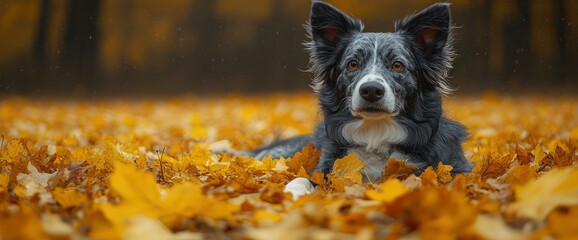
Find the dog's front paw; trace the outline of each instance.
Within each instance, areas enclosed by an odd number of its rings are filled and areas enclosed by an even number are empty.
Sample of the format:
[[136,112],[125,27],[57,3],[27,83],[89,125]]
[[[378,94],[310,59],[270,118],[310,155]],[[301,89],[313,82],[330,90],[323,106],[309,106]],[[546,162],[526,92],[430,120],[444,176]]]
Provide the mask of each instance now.
[[304,195],[309,194],[315,192],[315,188],[307,178],[297,178],[287,183],[287,184],[284,189],[284,192],[288,192],[292,194],[293,195],[293,199],[295,200]]

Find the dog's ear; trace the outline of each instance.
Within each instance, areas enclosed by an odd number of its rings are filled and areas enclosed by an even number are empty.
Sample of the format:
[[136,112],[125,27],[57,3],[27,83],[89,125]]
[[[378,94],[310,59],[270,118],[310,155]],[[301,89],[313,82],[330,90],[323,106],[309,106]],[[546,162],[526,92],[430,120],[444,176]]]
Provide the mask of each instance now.
[[416,14],[408,17],[400,21],[396,22],[395,27],[396,32],[410,37],[422,52],[426,58],[443,50],[447,47],[449,41],[451,41],[451,28],[450,3],[436,3]]
[[443,93],[447,94],[453,91],[447,82],[447,78],[452,61],[455,55],[453,51],[452,42],[451,24],[450,7],[449,3],[437,3],[412,16],[407,17],[400,21],[396,22],[395,27],[397,33],[409,39],[413,44],[421,59],[427,63],[421,65],[423,75],[425,83]]
[[314,1],[312,4],[310,21],[309,25],[311,37],[316,46],[324,46],[332,48],[336,47],[344,38],[352,34],[363,30],[363,24],[359,21],[352,18],[333,6],[327,3],[319,1]]

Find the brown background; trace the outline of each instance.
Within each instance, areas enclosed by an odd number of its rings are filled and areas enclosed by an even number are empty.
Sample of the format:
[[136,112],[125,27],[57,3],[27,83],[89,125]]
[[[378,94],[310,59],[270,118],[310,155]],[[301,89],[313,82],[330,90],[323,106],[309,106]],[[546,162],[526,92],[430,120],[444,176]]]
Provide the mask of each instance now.
[[[310,0],[175,0],[165,1],[129,0],[0,0],[0,97],[15,94],[63,96],[158,95],[190,93],[287,91],[307,90],[310,76],[300,70],[306,69],[308,59],[300,44],[306,40],[302,24],[308,19]],[[452,0],[456,37],[456,48],[459,55],[454,65],[452,84],[463,92],[490,90],[506,92],[576,90],[578,70],[578,1],[568,0]],[[426,7],[435,1],[369,0],[330,1],[365,22],[367,31],[392,31],[395,20]]]

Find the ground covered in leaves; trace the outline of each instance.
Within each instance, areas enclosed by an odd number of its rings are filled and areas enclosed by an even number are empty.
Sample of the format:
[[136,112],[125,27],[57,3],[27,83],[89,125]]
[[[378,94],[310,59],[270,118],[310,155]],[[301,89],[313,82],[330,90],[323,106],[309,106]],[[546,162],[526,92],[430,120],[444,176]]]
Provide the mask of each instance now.
[[[390,159],[382,180],[362,184],[363,164],[353,155],[337,161],[332,175],[307,174],[317,161],[319,151],[310,147],[288,159],[266,159],[261,162],[251,158],[212,154],[210,150],[254,148],[277,139],[310,132],[320,118],[314,96],[305,93],[268,96],[187,97],[158,100],[103,100],[88,102],[10,98],[0,100],[0,215],[0,239],[87,239],[197,239],[230,238],[253,239],[361,239],[404,238],[445,239],[449,237],[480,239],[575,238],[578,234],[578,99],[568,98],[512,97],[487,94],[480,96],[453,96],[445,99],[447,115],[464,123],[469,128],[470,136],[464,147],[467,156],[476,166],[471,174],[450,176],[451,166],[439,165],[417,176],[399,159]],[[285,184],[296,177],[306,177],[318,184],[317,192],[295,200],[282,190]]]

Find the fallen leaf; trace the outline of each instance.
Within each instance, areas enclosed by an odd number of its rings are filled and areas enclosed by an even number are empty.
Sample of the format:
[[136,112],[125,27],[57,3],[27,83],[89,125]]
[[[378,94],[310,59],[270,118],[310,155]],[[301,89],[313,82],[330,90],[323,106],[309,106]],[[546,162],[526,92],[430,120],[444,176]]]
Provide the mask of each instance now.
[[436,173],[440,182],[444,184],[449,183],[452,179],[451,170],[452,172],[453,168],[451,165],[445,165],[441,162],[439,162],[437,167],[436,169]]
[[578,219],[578,205],[569,207],[560,207],[555,210],[549,215],[548,220],[548,224],[547,231],[550,235],[556,239],[578,239],[578,221],[575,220]]
[[344,191],[344,186],[352,184],[360,184],[362,181],[362,176],[360,171],[364,166],[362,161],[358,159],[355,154],[351,154],[343,158],[338,159],[334,162],[333,169],[332,173],[328,175],[328,179],[329,179],[333,187],[338,191]]
[[514,186],[515,197],[516,201],[508,206],[508,211],[515,213],[518,217],[529,218],[540,221],[543,221],[552,210],[560,206],[569,206],[578,204],[578,173],[578,169],[572,168],[565,168],[563,169],[555,169],[543,175],[537,179],[530,181],[523,185]]
[[308,173],[314,169],[318,161],[321,154],[320,150],[315,148],[313,144],[309,143],[299,152],[295,153],[291,160],[287,162],[288,170],[289,171],[297,174],[300,170],[302,168]]
[[486,239],[499,239],[520,240],[527,239],[531,236],[526,232],[511,228],[507,225],[502,217],[498,215],[479,215],[476,220],[472,227],[474,232],[480,236]]
[[257,224],[271,226],[275,223],[279,222],[282,218],[280,214],[273,212],[268,211],[263,209],[260,209],[255,212],[252,221]]
[[424,186],[428,186],[437,185],[438,180],[438,176],[431,166],[429,168],[428,166],[420,176],[421,182]]
[[116,161],[114,165],[115,170],[110,179],[111,186],[122,199],[121,203],[116,205],[104,204],[101,208],[105,216],[110,220],[121,230],[125,228],[126,220],[136,216],[142,216],[159,219],[166,224],[174,224],[184,217],[189,217],[200,215],[216,219],[231,217],[231,214],[239,210],[239,206],[225,202],[218,201],[204,195],[200,186],[192,183],[186,183],[175,185],[173,188],[161,191],[156,182],[155,176],[149,173],[140,172],[133,167]]
[[406,165],[406,161],[397,160],[393,158],[389,158],[384,172],[384,177],[385,179],[394,178],[404,179],[408,177],[409,175],[413,174],[416,169],[416,167],[411,165]]
[[29,162],[27,169],[30,172],[26,174],[22,173],[18,174],[16,178],[19,184],[23,189],[22,193],[24,197],[31,197],[38,194],[40,198],[39,204],[50,203],[54,201],[49,191],[49,182],[58,172],[50,173],[41,173]]
[[148,239],[162,239],[185,240],[200,240],[204,239],[201,233],[186,232],[182,232],[174,233],[169,229],[161,222],[157,220],[141,216],[135,216],[127,219],[127,227],[123,235],[123,239],[133,240]]
[[52,192],[52,196],[54,200],[60,204],[63,208],[67,208],[77,206],[88,203],[88,199],[86,195],[86,194],[81,193],[76,190],[72,188],[64,189],[66,188],[57,187],[59,188],[55,188]]
[[368,198],[378,201],[388,203],[405,194],[408,190],[400,180],[393,178],[394,179],[389,179],[378,186],[381,191],[377,191],[372,189],[371,190],[367,190],[365,194],[366,194]]

